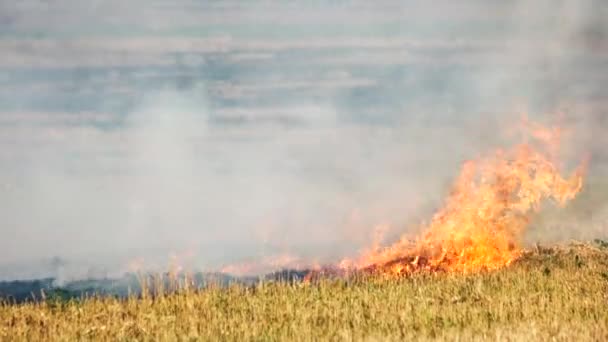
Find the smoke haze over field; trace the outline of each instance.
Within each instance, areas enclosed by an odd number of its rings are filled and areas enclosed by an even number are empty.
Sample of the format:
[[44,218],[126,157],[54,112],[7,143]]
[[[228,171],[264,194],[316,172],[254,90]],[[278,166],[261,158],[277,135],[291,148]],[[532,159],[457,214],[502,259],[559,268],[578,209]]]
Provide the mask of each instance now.
[[439,206],[463,160],[477,157],[505,143],[517,142],[516,128],[523,110],[533,119],[552,124],[558,116],[568,133],[562,147],[568,173],[586,152],[592,154],[587,186],[577,204],[560,214],[559,224],[545,216],[528,238],[533,241],[604,237],[608,234],[608,197],[606,139],[608,99],[608,4],[604,1],[433,1],[274,1],[255,2],[233,1],[0,1],[0,279],[25,278],[52,274],[65,261],[76,278],[98,270],[121,273],[136,259],[147,265],[167,265],[172,257],[185,267],[212,269],[235,261],[287,255],[319,263],[354,253],[370,244],[377,225],[388,225],[387,240],[417,228]]

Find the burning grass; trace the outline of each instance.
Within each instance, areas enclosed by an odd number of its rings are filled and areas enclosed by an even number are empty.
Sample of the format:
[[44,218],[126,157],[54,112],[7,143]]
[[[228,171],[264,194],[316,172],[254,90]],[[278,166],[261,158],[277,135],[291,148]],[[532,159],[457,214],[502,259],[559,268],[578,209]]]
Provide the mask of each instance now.
[[[586,162],[582,163],[568,179],[560,175],[558,156],[561,133],[559,127],[545,128],[539,125],[525,122],[527,134],[526,142],[516,146],[510,150],[501,150],[483,159],[464,163],[460,175],[455,182],[443,208],[437,213],[418,239],[412,242],[409,236],[403,236],[399,241],[385,248],[376,247],[363,254],[358,260],[344,260],[337,268],[338,273],[380,273],[395,276],[406,275],[423,270],[465,273],[498,269],[510,264],[521,255],[520,241],[530,223],[532,215],[540,209],[543,202],[552,202],[562,207],[582,190]],[[321,270],[320,273],[331,273],[333,270]],[[310,278],[316,277],[316,273],[311,273]]]
[[491,272],[483,271],[469,274],[421,272],[400,278],[375,276],[363,278],[324,280],[314,283],[290,283],[272,282],[249,286],[234,285],[228,288],[188,289],[176,293],[138,299],[94,298],[78,301],[0,306],[0,340],[172,340],[183,339],[206,340],[361,340],[446,339],[553,340],[608,340],[608,250],[604,247],[579,244],[560,248],[536,248],[526,252],[508,267]]
[[229,287],[185,288],[164,294],[164,283],[158,283],[152,292],[122,300],[108,297],[65,302],[57,301],[0,307],[0,340],[166,340],[189,339],[200,340],[391,340],[416,339],[608,340],[608,251],[604,246],[576,245],[565,248],[540,248],[527,252],[520,247],[520,240],[535,213],[547,199],[561,206],[573,198],[582,189],[584,165],[580,166],[569,179],[560,175],[557,158],[560,130],[531,125],[532,140],[479,161],[466,162],[445,204],[416,241],[404,237],[386,249],[373,248],[355,261],[346,260],[337,266],[311,271],[304,282],[265,282],[252,286],[235,284]]

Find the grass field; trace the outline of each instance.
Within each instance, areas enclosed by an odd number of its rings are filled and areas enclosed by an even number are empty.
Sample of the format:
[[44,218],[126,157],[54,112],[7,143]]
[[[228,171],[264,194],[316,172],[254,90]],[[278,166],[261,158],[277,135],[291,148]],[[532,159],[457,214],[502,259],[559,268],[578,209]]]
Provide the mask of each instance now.
[[403,279],[328,280],[312,284],[265,283],[252,287],[211,288],[137,299],[96,298],[65,302],[48,302],[0,306],[0,340],[235,340],[401,340],[405,339],[486,340],[608,340],[608,247],[599,245],[578,244],[565,247],[536,248],[512,265],[499,271],[468,275],[448,274],[419,274]]

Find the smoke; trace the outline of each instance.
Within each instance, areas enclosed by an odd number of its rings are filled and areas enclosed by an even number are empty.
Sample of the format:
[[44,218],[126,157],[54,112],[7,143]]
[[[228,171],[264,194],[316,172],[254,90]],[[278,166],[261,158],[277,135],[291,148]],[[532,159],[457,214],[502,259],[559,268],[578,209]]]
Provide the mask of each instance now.
[[336,1],[243,3],[227,1],[204,4],[193,3],[65,1],[0,2],[0,170],[0,279],[33,277],[60,272],[66,278],[124,272],[135,259],[146,267],[164,268],[172,261],[185,268],[215,269],[240,260],[272,259],[276,255],[318,263],[355,253],[370,244],[378,227],[384,227],[386,241],[416,230],[439,207],[461,162],[517,141],[516,128],[522,112],[544,123],[559,121],[566,130],[562,153],[565,170],[571,169],[588,152],[592,158],[586,189],[566,211],[548,211],[536,220],[527,240],[546,242],[574,238],[601,238],[607,235],[606,155],[604,145],[608,51],[607,5],[600,1],[475,1],[464,4],[449,2]]

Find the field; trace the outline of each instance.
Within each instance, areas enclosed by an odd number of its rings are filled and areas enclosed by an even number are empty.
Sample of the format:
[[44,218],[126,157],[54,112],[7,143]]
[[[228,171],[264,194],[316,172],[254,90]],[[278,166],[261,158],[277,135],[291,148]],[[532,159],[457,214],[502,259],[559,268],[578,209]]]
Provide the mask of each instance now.
[[513,264],[499,271],[473,274],[416,274],[402,279],[377,279],[325,280],[315,283],[263,283],[250,287],[235,285],[228,288],[211,288],[200,290],[184,290],[178,293],[127,299],[97,298],[12,305],[6,303],[0,306],[0,340],[244,340],[401,340],[405,339],[486,340],[608,340],[608,250],[602,241],[595,244],[576,244],[560,247],[534,248]]

